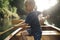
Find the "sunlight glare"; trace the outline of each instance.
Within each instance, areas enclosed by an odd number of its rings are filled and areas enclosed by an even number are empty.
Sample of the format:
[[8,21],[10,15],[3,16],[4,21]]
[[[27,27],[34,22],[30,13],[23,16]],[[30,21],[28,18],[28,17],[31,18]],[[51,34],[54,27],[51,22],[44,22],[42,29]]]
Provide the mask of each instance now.
[[37,6],[37,10],[42,12],[43,11],[48,9],[57,4],[57,0],[35,0],[35,2]]

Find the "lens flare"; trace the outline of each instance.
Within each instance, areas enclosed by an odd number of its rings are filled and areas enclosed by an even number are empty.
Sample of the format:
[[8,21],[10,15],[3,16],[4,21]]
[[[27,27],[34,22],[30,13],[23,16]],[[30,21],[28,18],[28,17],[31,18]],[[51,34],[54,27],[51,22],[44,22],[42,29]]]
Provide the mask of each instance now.
[[43,11],[48,9],[56,5],[57,4],[57,0],[35,0],[36,6],[37,6],[37,10],[42,12]]

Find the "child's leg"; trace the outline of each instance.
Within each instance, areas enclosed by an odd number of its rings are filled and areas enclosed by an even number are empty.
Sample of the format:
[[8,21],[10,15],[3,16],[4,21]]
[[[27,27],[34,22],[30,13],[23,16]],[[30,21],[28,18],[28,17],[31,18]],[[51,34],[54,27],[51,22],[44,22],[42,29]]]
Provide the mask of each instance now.
[[22,32],[21,35],[23,40],[27,40],[26,36],[30,34],[26,31],[28,30],[26,30]]
[[41,40],[41,38],[42,34],[38,32],[37,31],[34,35],[34,40]]

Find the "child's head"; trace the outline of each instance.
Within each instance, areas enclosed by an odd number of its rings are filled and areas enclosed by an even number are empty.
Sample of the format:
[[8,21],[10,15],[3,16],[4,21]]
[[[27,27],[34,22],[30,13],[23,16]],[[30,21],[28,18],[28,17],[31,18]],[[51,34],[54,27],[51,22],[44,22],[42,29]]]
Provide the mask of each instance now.
[[34,0],[27,0],[25,3],[25,7],[28,12],[29,10],[29,12],[33,10],[35,6],[35,4]]

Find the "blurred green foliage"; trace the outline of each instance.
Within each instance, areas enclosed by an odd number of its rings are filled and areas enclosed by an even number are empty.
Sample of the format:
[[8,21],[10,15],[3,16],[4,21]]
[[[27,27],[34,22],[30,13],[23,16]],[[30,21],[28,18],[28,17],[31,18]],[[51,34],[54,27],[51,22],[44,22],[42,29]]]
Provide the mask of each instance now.
[[[11,22],[13,18],[11,17],[14,16],[15,17],[15,19],[17,19],[19,18],[17,13],[16,13],[17,9],[16,6],[13,3],[15,0],[14,1],[13,0],[0,0],[0,31],[3,31],[9,28],[12,27],[12,23]],[[17,2],[18,3],[18,2]],[[11,4],[12,3],[12,4]],[[12,5],[13,5],[13,6]]]

